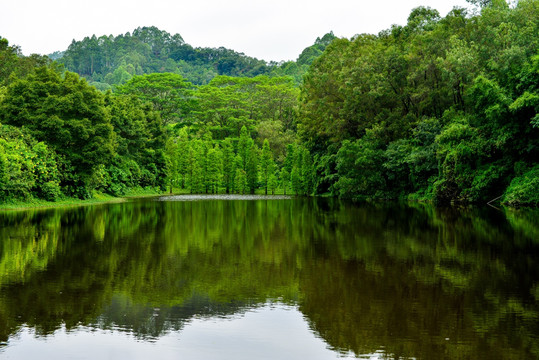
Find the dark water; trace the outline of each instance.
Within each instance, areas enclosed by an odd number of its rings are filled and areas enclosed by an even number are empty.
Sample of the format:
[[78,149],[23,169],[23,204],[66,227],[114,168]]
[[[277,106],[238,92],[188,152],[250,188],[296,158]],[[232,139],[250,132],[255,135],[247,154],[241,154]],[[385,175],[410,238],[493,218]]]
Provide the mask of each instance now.
[[0,358],[15,359],[265,359],[332,359],[352,357],[379,359],[535,359],[539,357],[539,211],[498,211],[494,209],[438,209],[423,205],[361,205],[326,199],[225,199],[167,198],[138,200],[126,203],[63,209],[0,212]]

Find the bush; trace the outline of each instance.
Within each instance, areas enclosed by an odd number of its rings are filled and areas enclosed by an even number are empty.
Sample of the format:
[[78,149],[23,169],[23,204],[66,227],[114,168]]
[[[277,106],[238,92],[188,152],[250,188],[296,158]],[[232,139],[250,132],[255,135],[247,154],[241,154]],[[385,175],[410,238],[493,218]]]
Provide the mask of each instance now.
[[41,192],[40,197],[48,201],[55,201],[59,199],[62,195],[62,193],[59,185],[58,182],[52,181],[47,181],[41,185]]
[[503,203],[512,206],[539,206],[539,165],[535,165],[534,167],[520,176],[515,177],[511,182],[504,195],[503,199]]

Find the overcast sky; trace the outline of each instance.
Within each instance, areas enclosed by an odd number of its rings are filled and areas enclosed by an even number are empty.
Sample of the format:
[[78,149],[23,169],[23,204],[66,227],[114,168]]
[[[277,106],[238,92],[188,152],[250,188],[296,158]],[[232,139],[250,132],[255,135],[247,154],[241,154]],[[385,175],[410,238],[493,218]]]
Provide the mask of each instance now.
[[317,38],[332,30],[336,36],[348,38],[359,33],[376,33],[395,24],[405,24],[411,9],[421,5],[436,8],[443,17],[455,6],[468,7],[466,0],[402,0],[398,1],[380,0],[235,0],[143,0],[93,0],[89,1],[69,0],[2,0],[0,15],[0,36],[8,39],[11,45],[19,45],[25,55],[32,53],[48,54],[58,50],[65,50],[73,39],[81,40],[86,36],[117,35],[129,32],[140,26],[155,26],[172,34],[179,33],[187,43],[195,47],[226,47],[266,61],[295,60],[304,48],[311,45]]

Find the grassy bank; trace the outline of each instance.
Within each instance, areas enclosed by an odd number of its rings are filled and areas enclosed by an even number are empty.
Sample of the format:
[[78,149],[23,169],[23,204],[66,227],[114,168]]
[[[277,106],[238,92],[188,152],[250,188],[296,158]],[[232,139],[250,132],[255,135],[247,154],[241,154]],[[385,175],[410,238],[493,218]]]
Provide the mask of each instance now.
[[93,205],[98,204],[120,202],[126,201],[127,198],[135,197],[154,196],[163,195],[167,193],[153,189],[144,189],[140,188],[138,189],[133,189],[127,192],[123,196],[119,197],[114,196],[98,192],[94,192],[92,198],[83,200],[75,198],[68,198],[68,197],[52,202],[39,199],[15,200],[4,203],[0,203],[0,211],[5,210],[21,210],[39,208],[64,207],[75,206]]

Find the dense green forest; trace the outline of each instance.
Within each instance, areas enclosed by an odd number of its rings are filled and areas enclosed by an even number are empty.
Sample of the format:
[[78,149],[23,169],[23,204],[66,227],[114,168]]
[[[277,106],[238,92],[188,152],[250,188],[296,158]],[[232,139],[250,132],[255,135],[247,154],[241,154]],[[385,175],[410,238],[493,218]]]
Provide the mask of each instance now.
[[224,48],[195,48],[185,42],[179,33],[172,35],[155,27],[136,28],[132,33],[115,36],[86,37],[81,41],[74,40],[65,52],[56,52],[50,56],[64,64],[68,70],[76,72],[87,79],[90,83],[100,89],[111,89],[114,85],[123,84],[136,75],[167,72],[181,75],[193,83],[199,85],[206,84],[217,75],[240,76],[253,77],[258,75],[291,76],[299,83],[301,78],[315,58],[319,56],[335,37],[332,33],[328,33],[302,52],[296,61],[280,62],[267,62]]
[[420,7],[411,12],[406,26],[395,26],[377,35],[360,35],[350,40],[336,39],[313,64],[305,78],[302,93],[301,135],[307,145],[317,156],[317,172],[320,176],[318,191],[331,191],[342,196],[385,198],[407,197],[433,199],[440,201],[485,202],[504,194],[504,202],[539,204],[539,115],[539,47],[539,1],[522,0],[513,8],[502,1],[485,2],[479,16],[462,9],[455,9],[442,19],[435,10]]
[[120,196],[134,187],[198,193],[256,193],[329,194],[348,198],[432,200],[438,202],[485,203],[496,198],[509,205],[539,206],[539,0],[522,0],[510,5],[501,0],[474,1],[475,11],[456,7],[444,18],[435,10],[421,6],[412,11],[405,26],[396,25],[375,35],[363,34],[346,40],[328,33],[302,52],[295,62],[267,63],[227,49],[192,48],[178,34],[171,35],[156,28],[141,28],[121,36],[88,37],[53,56],[22,56],[20,49],[0,37],[0,202],[37,198],[55,200],[65,196],[90,198],[96,191]]

